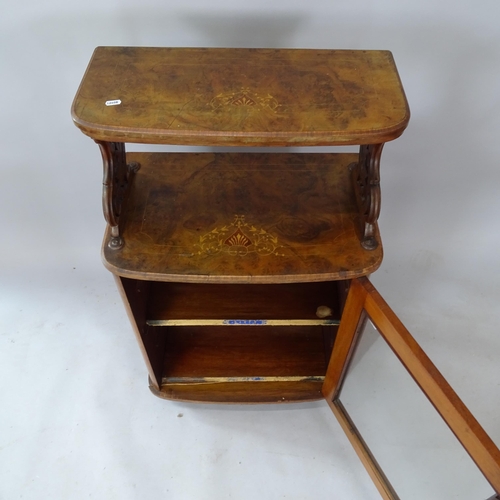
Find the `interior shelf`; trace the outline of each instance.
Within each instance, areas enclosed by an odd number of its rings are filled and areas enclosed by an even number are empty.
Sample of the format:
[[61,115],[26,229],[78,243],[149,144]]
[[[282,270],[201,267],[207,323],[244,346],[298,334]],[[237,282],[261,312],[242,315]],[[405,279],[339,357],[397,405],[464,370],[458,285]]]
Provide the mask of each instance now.
[[317,314],[318,306],[332,310],[329,315],[322,315],[326,321],[338,321],[340,314],[337,297],[337,282],[323,282],[298,284],[240,285],[200,284],[165,282],[153,282],[150,286],[147,319],[151,325],[155,321],[176,321],[181,319],[198,320],[226,320],[227,324],[235,324],[234,321],[243,319],[256,321],[283,320],[316,321],[320,319]]
[[104,237],[103,260],[108,269],[119,276],[156,281],[231,283],[309,282],[347,279],[368,274],[376,270],[382,261],[382,246],[376,229],[377,249],[365,250],[360,243],[361,219],[356,201],[349,167],[358,161],[358,154],[204,153],[128,153],[127,162],[139,162],[141,168],[132,178],[130,189],[120,217],[120,232],[124,241],[123,249],[108,248],[109,234]]
[[[277,384],[290,390],[294,387],[305,385],[315,388],[306,399],[317,399],[321,397],[320,391],[326,370],[330,349],[325,349],[325,342],[332,344],[333,337],[327,332],[323,332],[321,327],[256,327],[248,326],[226,327],[172,327],[165,333],[167,337],[161,385],[161,391],[171,399],[203,400],[203,393],[212,400],[221,398],[220,389],[226,386],[233,387],[237,384],[248,383],[253,384],[253,391],[246,392],[245,399],[239,401],[236,395],[231,396],[233,402],[251,402],[260,400],[263,392],[270,394],[270,387]],[[283,402],[287,397],[280,393],[278,401]],[[295,401],[298,396],[287,396]],[[228,403],[228,395],[223,399]]]
[[120,277],[119,280],[137,323],[139,336],[155,375],[156,384],[151,383],[151,390],[162,398],[190,401],[204,401],[232,403],[289,402],[319,399],[339,322],[345,282],[324,282],[280,284],[228,284],[157,282]]

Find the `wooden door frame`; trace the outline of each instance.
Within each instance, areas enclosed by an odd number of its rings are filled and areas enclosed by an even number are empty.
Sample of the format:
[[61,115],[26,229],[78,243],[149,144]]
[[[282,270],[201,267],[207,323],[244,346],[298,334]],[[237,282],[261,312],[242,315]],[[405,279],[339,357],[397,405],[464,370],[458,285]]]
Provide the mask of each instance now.
[[496,493],[500,496],[500,451],[426,354],[385,301],[366,277],[351,280],[350,286],[339,329],[328,367],[322,392],[326,400],[339,421],[383,498],[387,500],[395,500],[399,498],[377,462],[339,399],[344,379],[358,341],[368,317],[372,323],[457,438],[485,477]]

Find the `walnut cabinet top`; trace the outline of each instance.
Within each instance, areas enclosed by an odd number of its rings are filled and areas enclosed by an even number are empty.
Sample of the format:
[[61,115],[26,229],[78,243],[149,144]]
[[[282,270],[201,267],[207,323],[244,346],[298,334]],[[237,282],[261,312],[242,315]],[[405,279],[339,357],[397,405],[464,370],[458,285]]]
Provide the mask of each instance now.
[[386,51],[289,49],[189,48],[97,47],[72,105],[73,122],[87,135],[101,141],[191,145],[235,146],[310,146],[384,143],[401,135],[409,121],[409,109],[391,53]]

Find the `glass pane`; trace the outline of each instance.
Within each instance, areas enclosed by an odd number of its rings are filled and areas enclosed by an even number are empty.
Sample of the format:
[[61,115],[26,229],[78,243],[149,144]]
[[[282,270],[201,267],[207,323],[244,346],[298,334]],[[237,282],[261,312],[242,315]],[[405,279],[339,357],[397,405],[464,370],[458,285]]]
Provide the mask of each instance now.
[[488,499],[494,492],[484,477],[442,419],[369,320],[368,320],[345,380],[340,399],[370,449],[396,491],[402,500],[435,500],[452,499],[457,500]]

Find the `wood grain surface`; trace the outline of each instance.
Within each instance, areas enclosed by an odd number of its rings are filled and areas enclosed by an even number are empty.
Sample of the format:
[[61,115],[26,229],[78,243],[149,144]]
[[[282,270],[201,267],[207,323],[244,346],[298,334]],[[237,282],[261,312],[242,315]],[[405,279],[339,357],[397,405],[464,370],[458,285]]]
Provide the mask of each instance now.
[[[129,196],[120,220],[120,231],[125,243],[123,249],[113,250],[106,245],[112,235],[106,234],[103,249],[103,256],[106,267],[115,274],[132,278],[160,281],[238,283],[265,283],[325,281],[351,278],[368,274],[376,270],[382,261],[382,244],[373,250],[365,250],[360,243],[362,223],[355,199],[349,167],[359,156],[355,154],[275,154],[211,153],[194,154],[134,153],[127,155],[127,160],[140,162],[141,168],[134,177]],[[380,239],[377,229],[375,233],[378,243]]]
[[336,282],[252,285],[172,283],[152,282],[150,286],[150,292],[147,310],[147,319],[218,319],[222,318],[258,320],[287,319],[318,319],[316,313],[319,306],[327,306],[333,311],[329,319],[339,319],[341,314]]
[[208,384],[187,384],[168,384],[162,385],[160,391],[150,384],[150,392],[163,399],[191,402],[206,403],[242,404],[283,403],[293,403],[307,401],[313,401],[322,399],[321,389],[322,381],[315,381],[305,380],[301,382],[232,382]]
[[[391,52],[384,51],[344,50],[189,48],[98,47],[93,55],[72,107],[73,121],[82,131],[94,139],[106,141],[164,144],[255,146],[366,144],[382,143],[397,138],[406,128],[409,118],[409,109]],[[110,106],[110,101],[121,102]]]
[[327,361],[325,357],[321,327],[252,327],[248,326],[228,327],[170,327],[163,333],[167,337],[163,377],[191,378],[216,377],[269,377],[300,376],[304,377],[325,376]]
[[163,328],[167,341],[166,345],[163,375],[160,391],[153,392],[162,398],[204,402],[247,403],[285,402],[315,400],[321,397],[320,387],[323,381],[329,355],[324,346],[324,327],[239,327],[175,327]]

